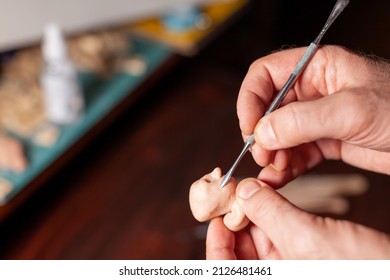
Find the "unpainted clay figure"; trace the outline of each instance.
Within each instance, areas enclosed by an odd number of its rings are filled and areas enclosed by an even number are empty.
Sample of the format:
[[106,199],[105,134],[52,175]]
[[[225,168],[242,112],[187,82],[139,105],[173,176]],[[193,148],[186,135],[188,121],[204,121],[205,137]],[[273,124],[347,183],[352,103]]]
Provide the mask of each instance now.
[[248,225],[249,221],[238,204],[235,192],[237,184],[233,177],[224,188],[220,189],[220,184],[223,178],[221,169],[217,167],[211,173],[204,176],[200,179],[191,185],[189,197],[190,205],[193,216],[200,222],[210,220],[216,217],[224,215],[223,221],[227,228],[228,228],[232,231],[239,231]]
[[14,138],[4,135],[0,135],[0,169],[8,170],[19,173],[23,172],[27,167],[28,163],[23,151],[23,146],[19,141]]

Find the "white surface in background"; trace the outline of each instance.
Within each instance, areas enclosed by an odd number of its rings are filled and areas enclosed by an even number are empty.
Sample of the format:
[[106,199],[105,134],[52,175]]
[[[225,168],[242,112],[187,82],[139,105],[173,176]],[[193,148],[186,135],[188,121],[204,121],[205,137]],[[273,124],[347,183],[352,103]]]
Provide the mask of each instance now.
[[210,2],[216,0],[0,0],[0,51],[20,47],[25,45],[39,42],[41,40],[43,31],[45,25],[52,22],[56,23],[68,34],[83,31],[96,29],[102,27],[133,21],[144,17],[159,14],[176,5]]

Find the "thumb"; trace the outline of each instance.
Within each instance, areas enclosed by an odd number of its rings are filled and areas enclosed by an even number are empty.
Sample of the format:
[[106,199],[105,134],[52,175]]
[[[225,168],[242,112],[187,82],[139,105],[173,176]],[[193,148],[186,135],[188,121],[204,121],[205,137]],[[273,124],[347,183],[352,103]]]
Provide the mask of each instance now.
[[237,199],[246,216],[258,227],[263,231],[273,244],[283,258],[297,258],[296,252],[302,252],[302,248],[313,247],[309,244],[312,239],[312,235],[315,221],[314,216],[299,209],[292,204],[273,189],[261,181],[252,178],[243,180],[237,187]]
[[347,221],[335,220],[328,218],[323,218],[304,212],[290,203],[273,189],[257,179],[245,179],[237,186],[237,199],[242,209],[247,216],[255,225],[250,230],[253,242],[258,252],[262,250],[261,246],[264,245],[264,235],[269,239],[280,257],[286,259],[388,259],[390,255],[390,239],[387,234],[356,224]]
[[254,133],[257,144],[268,150],[273,150],[287,148],[314,141],[325,138],[341,140],[350,140],[354,137],[358,138],[369,124],[370,112],[365,112],[367,107],[364,103],[359,94],[345,91],[332,94],[315,100],[300,102],[294,102],[287,105],[262,118],[257,125]]

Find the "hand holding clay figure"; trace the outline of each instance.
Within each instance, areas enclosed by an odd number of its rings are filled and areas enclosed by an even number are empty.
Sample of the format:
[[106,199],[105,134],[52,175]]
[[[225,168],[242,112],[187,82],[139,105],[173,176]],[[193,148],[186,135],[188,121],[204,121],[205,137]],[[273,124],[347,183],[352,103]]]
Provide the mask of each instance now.
[[221,169],[217,167],[211,172],[192,184],[189,197],[191,210],[194,216],[198,221],[203,222],[224,215],[223,222],[227,228],[233,231],[239,231],[248,225],[249,221],[240,207],[237,202],[235,193],[237,184],[233,177],[224,188],[220,189],[220,184],[223,178]]
[[[304,176],[291,182],[281,189],[277,190],[280,194],[288,199],[291,203],[304,210],[313,213],[345,214],[349,208],[349,202],[346,197],[362,194],[368,189],[368,181],[362,176],[358,174],[351,174],[349,175],[314,175]],[[210,173],[204,176],[192,184],[189,197],[191,210],[194,217],[201,223],[223,215],[223,224],[230,230],[236,232],[242,229],[248,225],[249,220],[238,203],[236,195],[237,183],[233,177],[224,188],[220,189],[220,184],[223,177],[221,169],[217,167]]]

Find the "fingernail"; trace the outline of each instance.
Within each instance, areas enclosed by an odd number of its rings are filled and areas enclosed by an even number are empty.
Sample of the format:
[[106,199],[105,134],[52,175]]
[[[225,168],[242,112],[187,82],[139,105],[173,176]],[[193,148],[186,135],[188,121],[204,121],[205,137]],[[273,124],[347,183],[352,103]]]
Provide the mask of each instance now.
[[274,147],[277,143],[276,137],[273,129],[269,121],[260,121],[260,122],[256,130],[257,130],[256,133],[259,139],[260,143],[266,147]]
[[257,142],[256,142],[250,147],[250,151],[253,155],[257,154],[260,148],[261,147],[257,145]]
[[271,163],[270,165],[274,170],[279,172],[284,171],[278,167],[275,163]]
[[288,167],[289,169],[289,164],[291,153],[291,151],[289,150],[280,150],[275,152],[273,160],[270,164],[270,166],[274,169],[279,172],[285,171]]
[[261,190],[262,186],[257,182],[255,181],[250,181],[252,182],[247,182],[241,185],[238,191],[238,196],[243,199],[249,199],[252,195]]

